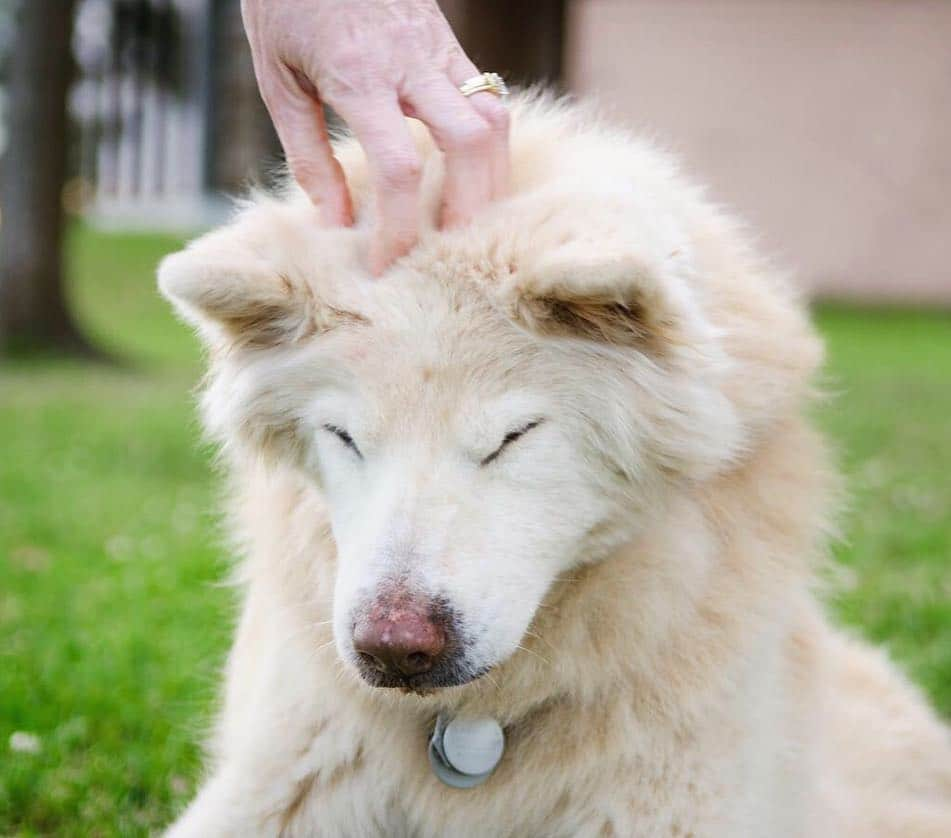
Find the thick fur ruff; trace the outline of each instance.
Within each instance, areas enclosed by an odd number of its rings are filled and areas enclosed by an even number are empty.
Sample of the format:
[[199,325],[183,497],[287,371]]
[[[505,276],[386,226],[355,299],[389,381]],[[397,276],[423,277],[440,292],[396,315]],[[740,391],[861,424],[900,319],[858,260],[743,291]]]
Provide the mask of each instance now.
[[[377,281],[362,268],[366,230],[319,230],[316,212],[296,189],[249,202],[232,223],[166,260],[159,274],[163,291],[209,344],[210,372],[204,399],[205,425],[222,446],[234,493],[230,520],[239,550],[242,614],[227,667],[223,704],[202,789],[170,836],[751,836],[951,836],[951,743],[946,729],[884,656],[830,627],[812,590],[837,492],[822,445],[804,417],[822,350],[794,293],[749,247],[746,234],[682,178],[672,160],[646,143],[604,126],[584,108],[523,96],[512,107],[513,192],[462,231],[435,230],[443,163],[423,131],[415,133],[423,163],[422,240],[417,248]],[[352,666],[349,627],[362,598],[399,577],[444,598],[468,629],[463,667],[488,673],[466,684],[415,692],[370,687]],[[426,741],[438,713],[492,715],[504,726],[508,745],[498,770],[479,788],[460,792],[442,786],[427,764]],[[337,148],[361,215],[366,217],[368,174],[359,147],[346,140]],[[500,454],[489,454],[515,419],[544,419]],[[325,430],[347,421],[360,458]]]

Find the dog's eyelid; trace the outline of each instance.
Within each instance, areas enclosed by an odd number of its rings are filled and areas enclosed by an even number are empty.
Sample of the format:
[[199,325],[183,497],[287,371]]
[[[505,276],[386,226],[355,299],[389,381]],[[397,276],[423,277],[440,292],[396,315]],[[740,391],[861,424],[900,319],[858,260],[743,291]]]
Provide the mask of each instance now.
[[540,425],[545,420],[542,418],[538,418],[528,422],[524,425],[510,431],[504,436],[502,441],[498,448],[480,461],[480,466],[485,466],[490,464],[501,455],[505,448],[533,429]]
[[322,426],[324,430],[336,436],[361,459],[363,458],[362,453],[347,430],[331,423],[327,423]]
[[543,420],[541,417],[530,421],[506,434],[504,439],[507,441],[513,441],[541,424]]

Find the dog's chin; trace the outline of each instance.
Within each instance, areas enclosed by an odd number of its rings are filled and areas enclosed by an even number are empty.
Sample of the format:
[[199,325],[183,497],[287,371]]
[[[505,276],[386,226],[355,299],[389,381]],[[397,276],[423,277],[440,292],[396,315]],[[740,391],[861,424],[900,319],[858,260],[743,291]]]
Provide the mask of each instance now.
[[361,661],[355,661],[354,665],[363,681],[373,688],[399,690],[405,693],[423,696],[454,687],[460,687],[478,680],[488,672],[490,667],[473,668],[463,663],[447,662],[425,673],[411,676],[395,676],[380,671],[366,665]]

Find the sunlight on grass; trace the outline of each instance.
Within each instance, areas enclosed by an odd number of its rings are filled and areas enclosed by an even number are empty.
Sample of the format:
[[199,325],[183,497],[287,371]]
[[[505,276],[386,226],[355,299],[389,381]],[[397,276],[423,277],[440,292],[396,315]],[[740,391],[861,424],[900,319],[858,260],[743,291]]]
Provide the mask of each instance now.
[[[154,265],[181,242],[168,237],[108,235],[80,229],[71,237],[72,297],[89,334],[127,364],[113,368],[43,361],[0,367],[0,431],[5,442],[0,477],[0,834],[146,834],[164,824],[189,796],[199,771],[196,744],[207,722],[231,622],[231,593],[219,583],[227,566],[215,526],[215,487],[208,450],[201,445],[190,393],[200,369],[197,344],[154,291]],[[820,407],[820,420],[837,442],[853,499],[842,519],[846,539],[834,548],[847,580],[835,603],[844,619],[889,648],[947,715],[951,715],[951,453],[946,422],[951,410],[951,319],[942,315],[824,309],[818,321],[829,342],[830,363],[824,384],[839,395]]]

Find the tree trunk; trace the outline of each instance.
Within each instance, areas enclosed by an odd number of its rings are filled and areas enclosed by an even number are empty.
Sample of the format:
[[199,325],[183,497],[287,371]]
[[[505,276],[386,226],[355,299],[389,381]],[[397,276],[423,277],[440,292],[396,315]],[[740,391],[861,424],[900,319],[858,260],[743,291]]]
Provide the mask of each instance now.
[[19,4],[11,50],[7,94],[7,145],[0,167],[0,351],[50,350],[85,351],[87,347],[75,326],[64,299],[62,258],[64,222],[62,195],[67,163],[67,97],[73,69],[71,45],[75,0],[26,0]]
[[533,0],[529,2],[515,2],[508,0],[441,0],[440,4],[461,45],[480,70],[498,72],[510,83],[525,84],[540,82],[558,86],[562,75],[566,5],[565,0]]

